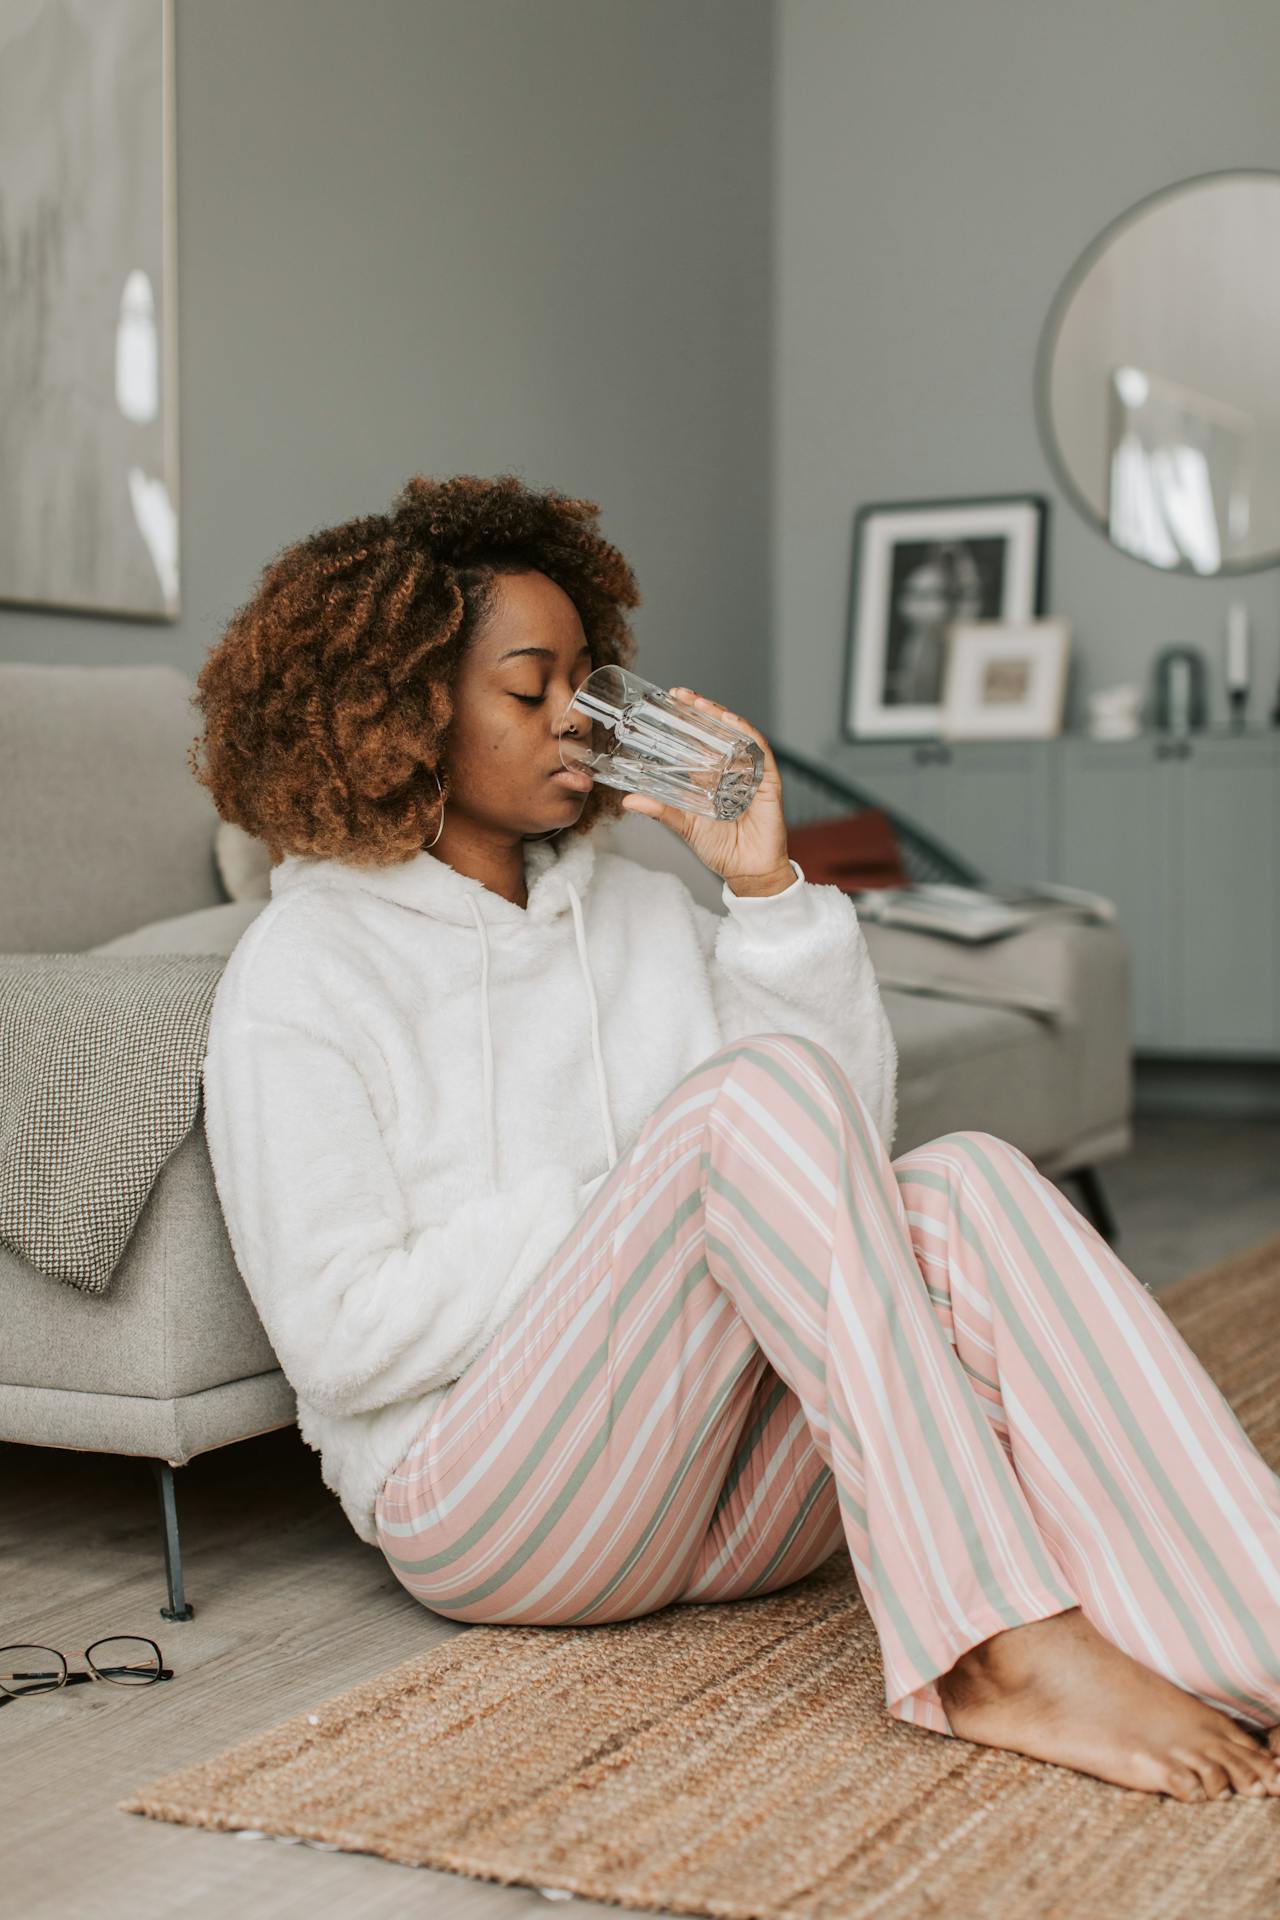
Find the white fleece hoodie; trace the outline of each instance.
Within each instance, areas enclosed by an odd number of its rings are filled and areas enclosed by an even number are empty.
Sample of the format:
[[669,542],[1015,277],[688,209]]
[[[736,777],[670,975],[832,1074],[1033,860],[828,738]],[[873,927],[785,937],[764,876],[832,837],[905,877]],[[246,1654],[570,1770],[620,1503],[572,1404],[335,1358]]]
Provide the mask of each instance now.
[[528,907],[522,909],[424,850],[391,868],[288,856],[271,871],[271,898],[233,949],[215,995],[203,1072],[206,1132],[218,1193],[238,1268],[297,1399],[299,1428],[359,1537],[375,1545],[374,1500],[431,1408],[508,1317],[655,1107],[689,1069],[726,1042],[758,1032],[793,1031],[823,1044],[846,1070],[890,1150],[896,1119],[896,1050],[854,904],[839,888],[797,880],[777,896],[739,897],[725,884],[723,917],[698,904],[683,881],[599,846],[590,834],[525,844]]

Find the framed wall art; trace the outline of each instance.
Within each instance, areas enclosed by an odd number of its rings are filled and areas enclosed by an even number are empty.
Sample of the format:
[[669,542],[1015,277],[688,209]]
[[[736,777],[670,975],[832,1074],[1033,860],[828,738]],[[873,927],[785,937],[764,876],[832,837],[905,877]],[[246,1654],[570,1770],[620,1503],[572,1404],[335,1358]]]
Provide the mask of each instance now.
[[855,521],[842,711],[842,736],[851,739],[939,736],[948,627],[956,620],[1025,621],[1043,613],[1048,502],[1045,496],[1025,495],[870,504],[859,509]]
[[948,628],[940,730],[944,739],[1028,739],[1053,737],[1061,731],[1070,651],[1071,623],[1063,617],[1018,622],[957,620]]
[[139,619],[176,620],[180,613],[179,579],[173,62],[173,0],[5,0],[0,9],[0,388],[4,396],[4,429],[0,437],[0,602]]

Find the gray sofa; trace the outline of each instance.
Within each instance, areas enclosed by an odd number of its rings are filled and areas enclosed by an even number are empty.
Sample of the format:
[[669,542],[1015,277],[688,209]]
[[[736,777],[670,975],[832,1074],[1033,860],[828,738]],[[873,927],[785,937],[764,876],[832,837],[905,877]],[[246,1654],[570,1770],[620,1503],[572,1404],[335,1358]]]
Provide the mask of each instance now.
[[[266,862],[259,845],[219,821],[187,758],[200,729],[192,681],[172,666],[76,667],[0,663],[0,950],[10,953],[172,951],[228,953],[261,906]],[[107,1291],[95,1296],[52,1278],[0,1247],[0,1441],[146,1457],[157,1479],[168,1585],[165,1619],[190,1619],[180,1554],[173,1471],[200,1453],[294,1423],[295,1402],[235,1265],[216,1194],[201,1117],[160,1171]],[[980,1127],[1014,1141],[1048,1174],[1074,1177],[1099,1229],[1111,1235],[1095,1167],[1131,1144],[1127,945],[1116,927],[1061,921],[1002,942],[985,960],[936,940],[866,927],[899,1050],[899,1126],[893,1153],[958,1127]],[[718,883],[673,835],[653,821],[631,814],[601,830],[616,847],[646,864],[671,865],[709,907],[722,912]]]

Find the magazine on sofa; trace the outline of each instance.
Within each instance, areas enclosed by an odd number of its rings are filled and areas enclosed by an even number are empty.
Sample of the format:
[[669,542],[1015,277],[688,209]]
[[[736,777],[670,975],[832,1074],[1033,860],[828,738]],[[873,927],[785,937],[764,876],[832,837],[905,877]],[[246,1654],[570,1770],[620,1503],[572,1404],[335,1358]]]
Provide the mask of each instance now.
[[1101,921],[1115,921],[1115,904],[1103,896],[1059,883],[976,888],[924,882],[905,887],[872,888],[853,891],[854,902],[861,917],[968,942],[991,940],[1017,931],[1043,918],[1063,914]]

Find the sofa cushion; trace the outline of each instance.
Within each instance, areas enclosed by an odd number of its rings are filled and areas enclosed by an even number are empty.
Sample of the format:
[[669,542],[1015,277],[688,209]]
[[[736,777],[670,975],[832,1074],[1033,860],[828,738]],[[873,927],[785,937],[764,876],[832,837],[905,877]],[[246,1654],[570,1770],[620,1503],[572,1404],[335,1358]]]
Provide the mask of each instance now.
[[1008,1140],[1032,1158],[1049,1157],[1072,1137],[1077,1103],[1072,1031],[1016,1009],[991,1007],[882,986],[881,996],[898,1048],[898,1122],[891,1150],[892,1158],[946,1132],[977,1128]]
[[196,719],[193,682],[170,663],[101,666],[0,662],[0,950],[11,952],[78,952],[136,926],[218,904],[225,896],[213,856],[217,815],[209,792],[194,779],[186,757]]
[[153,922],[91,948],[91,952],[123,954],[180,953],[230,954],[244,932],[265,905],[264,900],[245,900],[202,909],[170,919]]
[[264,903],[270,896],[270,876],[273,864],[268,850],[262,841],[231,821],[219,820],[214,839],[215,858],[220,876],[230,899],[237,902],[252,900]]

